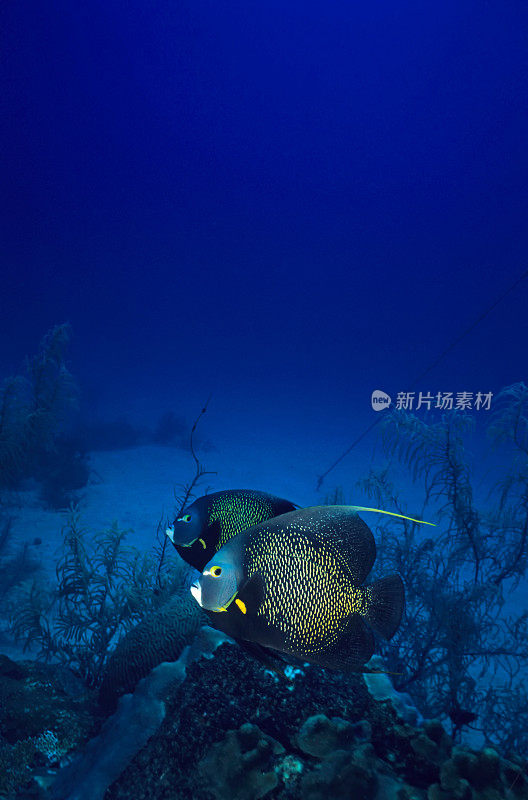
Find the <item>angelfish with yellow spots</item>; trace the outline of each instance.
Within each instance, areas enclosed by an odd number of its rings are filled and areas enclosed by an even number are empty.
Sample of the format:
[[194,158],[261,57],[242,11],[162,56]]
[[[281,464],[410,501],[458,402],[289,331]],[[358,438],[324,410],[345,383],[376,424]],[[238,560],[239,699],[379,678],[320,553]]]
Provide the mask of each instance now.
[[212,625],[237,639],[286,654],[331,669],[361,671],[374,652],[374,632],[390,640],[400,623],[404,607],[404,589],[401,576],[394,574],[367,585],[363,585],[376,559],[376,546],[372,532],[352,506],[317,506],[293,511],[259,524],[239,534],[218,550],[191,588],[193,596],[210,617]]
[[201,572],[214,554],[233,537],[242,531],[263,521],[298,508],[294,503],[266,492],[250,489],[234,489],[216,492],[199,498],[185,508],[166,533],[181,557],[189,564]]

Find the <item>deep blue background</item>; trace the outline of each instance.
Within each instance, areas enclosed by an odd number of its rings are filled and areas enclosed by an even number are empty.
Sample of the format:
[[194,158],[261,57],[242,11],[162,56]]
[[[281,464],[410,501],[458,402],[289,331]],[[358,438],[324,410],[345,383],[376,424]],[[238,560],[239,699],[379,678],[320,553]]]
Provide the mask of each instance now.
[[[236,418],[238,426],[301,429],[321,438],[341,430],[344,446],[373,418],[369,400],[372,389],[405,390],[416,375],[527,267],[528,11],[525,2],[307,2],[122,1],[41,4],[10,0],[1,4],[1,256],[0,373],[14,372],[52,324],[68,320],[73,326],[72,369],[81,380],[87,409],[94,414],[149,416],[169,408],[191,417],[212,389],[211,413],[221,427]],[[526,377],[528,281],[524,281],[417,389],[493,391]]]

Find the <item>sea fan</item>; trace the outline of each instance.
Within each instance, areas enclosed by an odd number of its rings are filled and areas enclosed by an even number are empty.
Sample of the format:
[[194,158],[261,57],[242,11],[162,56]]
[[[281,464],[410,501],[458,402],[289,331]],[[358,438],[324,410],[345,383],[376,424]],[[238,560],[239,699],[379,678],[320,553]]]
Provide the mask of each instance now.
[[27,362],[30,392],[30,407],[26,422],[28,433],[35,445],[44,449],[53,448],[54,439],[77,407],[78,401],[78,386],[65,365],[65,356],[71,337],[71,327],[67,323],[55,327],[44,336],[38,354]]
[[71,336],[71,329],[68,324],[55,326],[44,338],[37,354],[26,362],[26,374],[13,377],[5,381],[0,393],[0,488],[16,487],[19,483],[30,476],[42,483],[44,497],[50,505],[63,506],[66,500],[66,492],[84,485],[89,477],[84,455],[73,448],[61,443],[62,449],[57,453],[60,434],[66,430],[78,405],[78,388],[65,363],[66,352]]
[[387,453],[408,468],[415,481],[423,486],[424,504],[419,516],[414,509],[406,509],[390,479],[390,466],[363,479],[362,486],[378,507],[438,522],[433,534],[412,521],[395,518],[378,522],[378,571],[398,569],[406,584],[407,610],[397,638],[389,644],[380,644],[388,669],[395,673],[396,688],[409,692],[425,716],[438,716],[451,724],[453,735],[459,737],[467,724],[483,733],[490,745],[523,747],[527,741],[518,720],[522,720],[528,699],[523,680],[528,654],[528,614],[507,614],[507,602],[526,575],[528,567],[528,478],[527,435],[528,388],[519,383],[502,391],[488,431],[498,446],[507,448],[507,456],[499,462],[507,466],[497,485],[490,488],[489,507],[478,508],[474,497],[471,472],[463,443],[473,424],[465,415],[454,412],[446,415],[438,422],[430,424],[402,411],[387,416],[384,434]]
[[491,437],[497,442],[511,442],[523,455],[528,456],[528,387],[521,382],[504,389],[497,397],[492,422],[488,430]]
[[73,508],[63,532],[64,539],[63,554],[57,566],[57,587],[47,590],[35,583],[31,584],[12,612],[12,629],[17,639],[24,642],[25,647],[36,644],[40,647],[39,657],[45,660],[58,659],[76,672],[90,685],[98,685],[108,657],[119,638],[133,626],[157,601],[153,591],[155,576],[155,566],[152,560],[124,544],[127,533],[114,523],[107,531],[95,537],[82,527],[79,511]]
[[28,437],[27,420],[30,412],[29,393],[29,386],[27,380],[20,376],[6,380],[0,392],[0,487],[9,487],[15,485],[23,473],[27,459]]
[[0,609],[7,607],[13,602],[14,591],[41,567],[41,562],[33,555],[31,546],[26,543],[21,545],[14,552],[10,548],[12,521],[10,517],[0,518]]

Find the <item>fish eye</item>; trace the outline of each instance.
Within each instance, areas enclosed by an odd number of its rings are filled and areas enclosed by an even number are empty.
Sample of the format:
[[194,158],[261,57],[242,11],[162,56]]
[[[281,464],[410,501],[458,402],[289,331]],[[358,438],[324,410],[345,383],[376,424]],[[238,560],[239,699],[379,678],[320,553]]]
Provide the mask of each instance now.
[[210,570],[210,574],[214,577],[218,577],[220,576],[222,572],[222,568],[218,566],[213,566]]
[[191,521],[191,514],[187,514],[182,517],[178,518],[177,522],[178,521],[189,522]]

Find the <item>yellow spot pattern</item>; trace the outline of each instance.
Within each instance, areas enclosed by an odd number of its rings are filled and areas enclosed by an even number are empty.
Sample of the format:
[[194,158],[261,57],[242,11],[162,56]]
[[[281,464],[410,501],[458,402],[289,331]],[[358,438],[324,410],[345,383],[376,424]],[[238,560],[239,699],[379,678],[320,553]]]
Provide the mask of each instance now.
[[216,551],[236,535],[242,531],[274,516],[273,502],[266,498],[248,491],[227,497],[214,498],[210,505],[208,524],[220,523],[220,534]]
[[252,539],[246,550],[245,565],[249,578],[257,572],[262,576],[264,585],[264,599],[257,613],[285,635],[288,649],[293,653],[310,655],[321,651],[339,640],[350,613],[366,614],[371,596],[370,589],[354,586],[346,560],[336,547],[310,526],[310,531],[302,525],[290,525],[286,528],[275,531],[258,532]]

